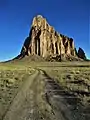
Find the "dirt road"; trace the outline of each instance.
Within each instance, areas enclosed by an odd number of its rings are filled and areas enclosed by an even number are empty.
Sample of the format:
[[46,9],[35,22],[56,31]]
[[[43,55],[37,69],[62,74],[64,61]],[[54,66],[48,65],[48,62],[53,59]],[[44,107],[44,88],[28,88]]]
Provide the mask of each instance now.
[[[40,70],[36,70],[35,74],[31,75],[25,82],[22,86],[20,90],[17,94],[12,103],[9,107],[2,120],[86,120],[86,116],[83,114],[82,113],[82,108],[79,103],[77,98],[73,95],[72,94],[65,91],[59,86],[57,82],[50,78],[44,71]],[[88,117],[87,120],[89,120]]]

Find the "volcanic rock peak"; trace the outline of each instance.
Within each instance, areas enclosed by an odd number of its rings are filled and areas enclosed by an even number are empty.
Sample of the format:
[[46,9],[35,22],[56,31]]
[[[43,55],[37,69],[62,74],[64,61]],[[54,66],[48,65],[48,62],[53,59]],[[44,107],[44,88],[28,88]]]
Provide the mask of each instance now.
[[75,51],[74,43],[73,39],[58,33],[59,32],[56,32],[54,28],[48,24],[48,23],[45,18],[44,18],[40,15],[36,15],[38,16],[34,17],[32,22],[31,29],[29,34],[29,38],[28,36],[25,41],[21,51],[21,55],[25,56],[26,55],[34,55],[36,54],[43,57],[47,57],[49,55],[53,56],[58,55],[69,55],[76,56]]

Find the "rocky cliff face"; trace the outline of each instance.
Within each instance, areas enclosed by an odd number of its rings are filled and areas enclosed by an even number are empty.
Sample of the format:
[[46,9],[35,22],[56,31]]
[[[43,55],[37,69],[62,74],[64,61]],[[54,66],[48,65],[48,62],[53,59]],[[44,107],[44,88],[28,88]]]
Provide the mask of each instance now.
[[21,55],[25,56],[26,55],[28,56],[37,54],[38,55],[43,57],[47,57],[49,55],[53,56],[58,55],[70,55],[75,56],[75,50],[74,43],[73,39],[58,33],[59,32],[56,32],[54,28],[48,24],[45,18],[44,18],[40,15],[39,15],[35,17],[34,18],[32,22],[31,29],[29,35],[26,39],[23,46],[21,51]]

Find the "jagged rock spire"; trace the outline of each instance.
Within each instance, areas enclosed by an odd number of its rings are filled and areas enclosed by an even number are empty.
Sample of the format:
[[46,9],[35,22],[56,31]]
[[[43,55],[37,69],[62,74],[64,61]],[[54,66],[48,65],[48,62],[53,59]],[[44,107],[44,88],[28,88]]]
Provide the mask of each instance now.
[[34,55],[36,54],[43,57],[47,57],[48,55],[52,55],[52,56],[56,55],[60,55],[64,54],[62,55],[68,54],[66,55],[71,55],[75,56],[75,50],[74,43],[73,39],[58,33],[59,32],[56,32],[54,28],[48,24],[48,23],[45,18],[40,15],[36,15],[38,16],[34,17],[32,22],[31,29],[29,34],[29,38],[28,36],[25,41],[21,51],[21,55],[29,55],[27,56],[31,55],[29,54]]

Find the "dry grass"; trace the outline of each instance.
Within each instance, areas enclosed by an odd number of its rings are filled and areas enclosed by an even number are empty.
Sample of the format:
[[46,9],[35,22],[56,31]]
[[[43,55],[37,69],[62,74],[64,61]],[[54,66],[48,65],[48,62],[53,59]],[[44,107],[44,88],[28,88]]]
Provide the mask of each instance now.
[[46,71],[48,75],[52,78],[53,78],[58,81],[58,82],[64,89],[69,91],[70,92],[74,92],[72,93],[78,96],[81,100],[82,104],[89,106],[90,106],[90,62],[55,62],[34,62],[22,61],[24,62],[0,63],[0,116],[2,116],[5,112],[17,93],[17,92],[20,88],[20,87],[23,83],[27,76],[33,73],[34,73],[35,68],[41,69]]
[[23,67],[21,68],[13,65],[9,66],[11,65],[0,65],[0,118],[1,120],[1,116],[4,115],[4,114],[7,110],[8,107],[12,102],[15,96],[19,90],[21,85],[22,85],[24,80],[28,77],[28,75],[32,74],[34,72],[33,69],[29,68],[30,69],[26,69]]
[[81,100],[83,104],[87,104],[89,103],[90,105],[90,67],[62,67],[58,69],[53,68],[55,69],[53,70],[49,69],[46,71],[48,75],[58,81],[60,85],[61,86],[66,90],[70,91],[68,92],[73,92],[73,94],[77,95],[77,98],[78,96]]

